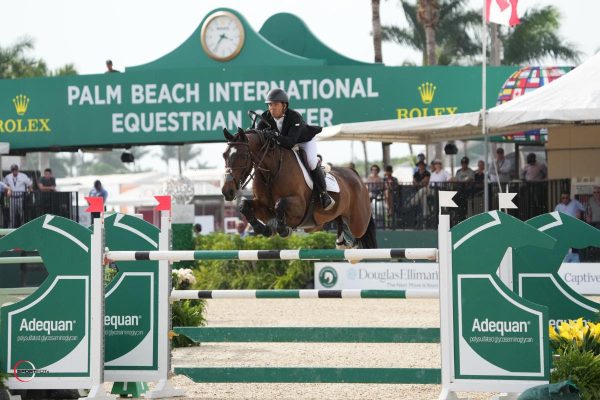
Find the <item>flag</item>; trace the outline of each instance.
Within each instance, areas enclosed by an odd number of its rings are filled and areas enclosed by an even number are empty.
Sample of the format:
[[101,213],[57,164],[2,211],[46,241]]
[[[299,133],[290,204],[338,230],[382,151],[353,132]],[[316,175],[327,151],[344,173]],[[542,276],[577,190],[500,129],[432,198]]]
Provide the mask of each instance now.
[[155,196],[153,197],[157,200],[159,204],[155,207],[155,211],[171,211],[171,196]]
[[101,197],[85,197],[85,200],[89,203],[89,207],[84,211],[92,213],[97,212],[103,212],[104,210],[103,198]]
[[513,199],[516,195],[516,193],[504,193],[500,192],[499,194],[498,192],[499,205],[499,209],[516,209],[519,207],[514,204]]
[[486,21],[489,23],[493,23],[510,26],[515,26],[521,21],[519,20],[517,7],[518,0],[486,0]]

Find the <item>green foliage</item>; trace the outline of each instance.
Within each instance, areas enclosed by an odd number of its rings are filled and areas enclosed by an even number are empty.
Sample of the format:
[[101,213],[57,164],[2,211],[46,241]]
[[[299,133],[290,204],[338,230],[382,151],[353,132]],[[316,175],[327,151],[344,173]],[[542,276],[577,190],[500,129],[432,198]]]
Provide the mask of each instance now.
[[541,62],[547,57],[578,62],[580,53],[573,44],[566,42],[559,36],[560,24],[560,12],[552,5],[546,7],[529,9],[521,19],[521,23],[508,30],[500,30],[500,35],[504,48],[503,65],[520,65],[530,63]]
[[[206,321],[204,317],[205,305],[205,300],[183,300],[172,303],[172,327],[191,326],[195,327],[205,325]],[[188,277],[189,270],[178,270],[173,272],[172,277],[173,288],[177,290],[184,290],[189,289],[192,283]],[[199,345],[184,336],[174,336],[172,340],[173,347],[184,347],[194,346]]]
[[[203,261],[198,263],[199,267],[195,272],[197,282],[196,287],[202,289],[299,289],[312,285],[314,272],[313,263],[309,261],[248,261],[225,260],[221,261]],[[327,248],[333,248],[335,244],[335,235],[327,232],[318,232],[308,235],[301,235],[293,234],[287,238],[282,238],[278,236],[267,238],[260,236],[250,236],[242,238],[237,235],[230,235],[217,233],[202,236],[198,248],[202,250],[261,250]]]
[[9,376],[8,374],[0,370],[0,389],[4,388],[5,387],[4,383]]
[[583,400],[600,400],[600,355],[595,355],[589,351],[585,351],[575,346],[568,346],[570,347],[558,350],[559,357],[553,362],[554,368],[551,374],[551,382],[558,382],[566,380],[570,380],[577,386],[580,391],[580,395]]

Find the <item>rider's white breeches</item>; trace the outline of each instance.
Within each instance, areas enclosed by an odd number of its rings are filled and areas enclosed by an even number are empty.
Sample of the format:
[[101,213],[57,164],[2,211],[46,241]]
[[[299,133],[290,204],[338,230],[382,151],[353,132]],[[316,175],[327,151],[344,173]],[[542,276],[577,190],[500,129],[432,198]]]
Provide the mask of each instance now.
[[308,142],[302,143],[298,143],[298,146],[303,149],[306,153],[307,158],[309,166],[312,172],[318,165],[317,150],[316,140],[314,138]]

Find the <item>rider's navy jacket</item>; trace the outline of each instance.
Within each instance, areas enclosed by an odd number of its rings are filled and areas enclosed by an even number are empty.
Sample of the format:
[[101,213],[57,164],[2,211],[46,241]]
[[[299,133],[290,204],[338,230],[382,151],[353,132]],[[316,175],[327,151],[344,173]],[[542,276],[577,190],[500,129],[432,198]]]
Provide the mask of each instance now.
[[[299,113],[289,108],[285,112],[285,116],[280,134],[276,139],[283,146],[290,149],[296,144],[307,142],[313,139],[315,135],[321,132],[322,127],[316,126],[310,126],[306,124]],[[259,120],[256,129],[261,130],[269,128],[277,131],[277,125],[274,119],[268,110],[261,115],[265,120],[269,122],[270,126],[261,120]]]

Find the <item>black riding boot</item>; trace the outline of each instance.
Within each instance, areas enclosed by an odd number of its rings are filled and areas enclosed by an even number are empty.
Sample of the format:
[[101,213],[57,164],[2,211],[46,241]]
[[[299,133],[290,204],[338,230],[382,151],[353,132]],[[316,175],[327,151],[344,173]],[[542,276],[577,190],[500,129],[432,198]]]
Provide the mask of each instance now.
[[319,164],[315,169],[311,171],[311,174],[315,188],[319,194],[322,207],[325,211],[329,211],[331,209],[335,206],[335,202],[333,198],[329,195],[326,189],[325,173]]

